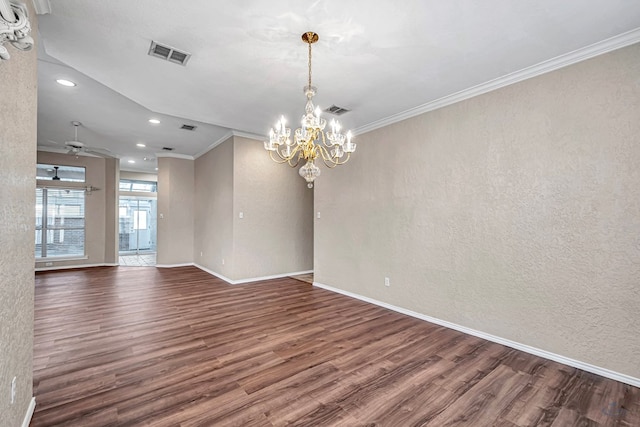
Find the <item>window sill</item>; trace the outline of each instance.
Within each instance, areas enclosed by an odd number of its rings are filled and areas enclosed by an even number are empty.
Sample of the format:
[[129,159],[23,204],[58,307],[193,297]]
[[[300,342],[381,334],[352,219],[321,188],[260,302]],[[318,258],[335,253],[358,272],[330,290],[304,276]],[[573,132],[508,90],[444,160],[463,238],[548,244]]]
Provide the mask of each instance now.
[[37,263],[54,262],[73,261],[80,260],[85,260],[89,259],[87,255],[83,256],[67,257],[63,256],[57,257],[35,258],[35,262]]

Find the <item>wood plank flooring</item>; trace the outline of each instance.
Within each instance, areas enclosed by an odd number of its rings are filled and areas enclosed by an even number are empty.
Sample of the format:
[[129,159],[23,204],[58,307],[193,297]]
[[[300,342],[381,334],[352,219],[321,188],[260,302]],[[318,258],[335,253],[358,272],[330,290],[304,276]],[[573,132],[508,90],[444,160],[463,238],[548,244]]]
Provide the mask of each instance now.
[[37,404],[31,426],[391,426],[640,426],[640,393],[639,389],[317,288],[291,278],[232,286],[192,266],[171,269],[104,267],[91,269],[45,272],[36,274],[34,388]]

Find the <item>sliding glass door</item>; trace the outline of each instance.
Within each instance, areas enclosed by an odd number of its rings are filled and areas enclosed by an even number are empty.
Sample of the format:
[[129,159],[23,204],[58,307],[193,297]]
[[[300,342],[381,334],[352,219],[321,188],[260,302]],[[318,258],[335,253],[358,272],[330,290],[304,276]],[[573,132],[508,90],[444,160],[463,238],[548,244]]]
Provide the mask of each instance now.
[[128,254],[151,253],[156,252],[157,217],[156,219],[157,203],[155,198],[134,197],[128,196],[122,196],[119,200],[119,254]]

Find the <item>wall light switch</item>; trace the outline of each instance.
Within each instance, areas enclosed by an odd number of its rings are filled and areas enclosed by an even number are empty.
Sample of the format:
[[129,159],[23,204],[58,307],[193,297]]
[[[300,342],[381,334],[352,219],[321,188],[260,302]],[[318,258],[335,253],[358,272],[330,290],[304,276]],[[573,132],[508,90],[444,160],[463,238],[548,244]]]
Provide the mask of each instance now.
[[163,213],[160,213],[159,216],[160,219],[164,219],[164,217]]
[[321,218],[321,214],[318,210],[317,215],[317,219],[320,219]]
[[244,216],[243,212],[239,212],[239,218],[242,219],[244,218]]

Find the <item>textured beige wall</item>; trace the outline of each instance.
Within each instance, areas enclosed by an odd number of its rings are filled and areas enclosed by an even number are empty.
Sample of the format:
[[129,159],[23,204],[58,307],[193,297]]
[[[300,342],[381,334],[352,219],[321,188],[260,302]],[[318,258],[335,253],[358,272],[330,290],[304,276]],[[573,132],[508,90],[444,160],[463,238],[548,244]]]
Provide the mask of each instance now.
[[[273,162],[263,148],[262,142],[234,136],[196,160],[195,246],[194,251],[195,263],[233,280],[241,280],[311,270],[313,259],[313,225],[312,216],[313,192],[307,189],[305,181],[300,178],[296,170]],[[238,218],[241,211],[244,218]]]
[[233,137],[224,142],[195,160],[195,220],[194,253],[195,262],[204,267],[229,278],[233,277]]
[[[1,78],[0,85],[0,175],[2,182],[0,189],[0,241],[2,245],[0,252],[0,426],[21,426],[32,396],[32,378],[34,287],[33,265],[35,212],[34,208],[36,149],[37,75],[36,48],[29,52],[20,52],[8,46],[12,59],[0,63]],[[10,387],[14,375],[17,379],[17,395],[15,404],[10,404]],[[30,12],[32,27],[37,29],[37,21],[31,2],[27,2]]]
[[[359,148],[351,163],[321,175],[316,186],[316,208],[323,215],[315,223],[315,281],[640,379],[640,291],[640,143],[640,44],[629,47],[359,136]],[[391,287],[384,287],[384,276],[391,277]]]
[[183,159],[167,157],[160,157],[158,161],[158,196],[157,265],[171,265],[193,263],[194,219],[194,161]]
[[46,267],[44,262],[36,262],[36,268],[53,268],[65,266],[76,266],[109,263],[115,263],[115,259],[117,247],[116,242],[118,236],[116,210],[117,201],[116,190],[119,160],[115,159],[108,159],[85,156],[75,156],[64,154],[40,151],[36,154],[38,163],[85,167],[85,183],[70,183],[47,181],[38,181],[38,185],[57,186],[77,186],[81,187],[91,185],[99,189],[85,196],[85,252],[88,259],[80,259],[65,261],[59,261],[47,260],[53,263],[53,267]]
[[104,262],[108,264],[118,264],[119,240],[119,219],[118,215],[119,197],[119,159],[113,158],[107,158],[105,161],[105,186],[104,190],[105,196],[105,255]]
[[[233,205],[234,261],[234,274],[232,278],[236,280],[309,270],[313,270],[313,191],[307,188],[306,183],[299,175],[297,168],[293,169],[285,165],[277,164],[270,159],[261,142],[235,136],[234,141],[234,156]],[[243,212],[243,219],[239,218],[239,212]]]

